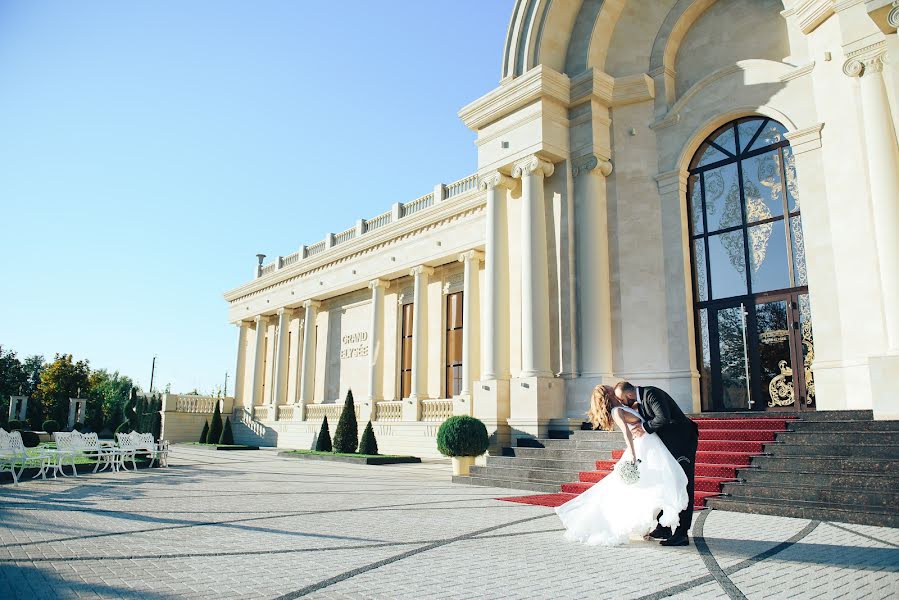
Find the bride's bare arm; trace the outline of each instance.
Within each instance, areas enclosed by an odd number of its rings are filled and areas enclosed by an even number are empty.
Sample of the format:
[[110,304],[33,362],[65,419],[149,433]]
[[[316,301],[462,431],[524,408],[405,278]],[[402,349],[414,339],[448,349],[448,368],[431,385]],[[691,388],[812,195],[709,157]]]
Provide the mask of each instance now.
[[637,460],[636,454],[633,442],[633,437],[625,417],[623,410],[612,410],[612,418],[621,431],[624,437],[628,448],[632,457],[633,461]]

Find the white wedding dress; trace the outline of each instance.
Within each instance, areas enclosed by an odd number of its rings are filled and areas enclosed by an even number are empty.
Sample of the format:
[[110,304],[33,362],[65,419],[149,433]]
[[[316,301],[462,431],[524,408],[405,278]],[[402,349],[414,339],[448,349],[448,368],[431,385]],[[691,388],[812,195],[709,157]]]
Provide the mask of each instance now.
[[[687,477],[677,462],[656,434],[645,434],[634,438],[634,448],[637,455],[640,478],[636,483],[628,484],[621,478],[617,468],[583,493],[555,509],[566,529],[566,539],[592,545],[617,545],[627,543],[631,537],[641,537],[656,527],[656,516],[662,511],[657,524],[675,529],[679,522],[679,512],[687,507]],[[638,412],[625,407],[617,407],[612,410],[623,410],[639,416]],[[632,459],[628,449],[618,463]]]

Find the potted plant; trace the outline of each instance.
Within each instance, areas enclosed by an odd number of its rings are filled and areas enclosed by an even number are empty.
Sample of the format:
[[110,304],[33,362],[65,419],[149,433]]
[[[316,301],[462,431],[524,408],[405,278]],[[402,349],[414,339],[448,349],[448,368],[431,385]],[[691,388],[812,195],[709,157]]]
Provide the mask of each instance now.
[[482,455],[487,449],[489,445],[489,440],[486,428],[481,421],[473,417],[465,415],[449,417],[440,427],[437,434],[437,446],[442,455],[452,457],[453,475],[468,475],[470,467],[474,462],[476,457]]

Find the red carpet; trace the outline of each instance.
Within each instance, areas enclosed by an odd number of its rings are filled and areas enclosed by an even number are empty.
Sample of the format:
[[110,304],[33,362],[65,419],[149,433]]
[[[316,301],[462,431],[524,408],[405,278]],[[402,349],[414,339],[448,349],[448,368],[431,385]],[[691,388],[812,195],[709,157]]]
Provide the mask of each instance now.
[[[773,441],[776,432],[785,431],[788,418],[757,417],[753,418],[699,418],[694,420],[699,427],[699,443],[696,460],[696,470],[694,500],[694,509],[705,509],[705,498],[720,494],[721,484],[735,479],[737,469],[749,465],[751,457],[764,452],[764,444]],[[497,498],[505,501],[551,507],[559,506],[584,491],[613,471],[615,460],[596,460],[596,471],[579,472],[579,481],[562,484],[559,493]],[[611,455],[617,460],[622,456],[624,450],[614,450]]]

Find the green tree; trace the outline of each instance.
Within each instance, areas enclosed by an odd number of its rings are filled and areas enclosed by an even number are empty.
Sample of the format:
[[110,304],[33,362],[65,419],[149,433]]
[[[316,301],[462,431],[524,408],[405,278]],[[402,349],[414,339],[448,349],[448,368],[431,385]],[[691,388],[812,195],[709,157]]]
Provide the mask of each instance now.
[[10,396],[15,395],[19,395],[20,390],[25,393],[24,389],[27,385],[27,376],[22,364],[17,357],[15,352],[11,350],[6,350],[0,345],[0,412],[0,422],[6,423],[8,416]]
[[117,372],[110,373],[104,369],[99,369],[91,372],[89,379],[88,405],[87,418],[88,422],[95,431],[107,428],[114,430],[124,419],[123,410],[129,398],[133,383],[129,377],[121,375]]
[[204,424],[199,441],[202,444],[206,444],[208,439],[209,427],[209,423],[207,419]]
[[327,416],[324,416],[319,433],[316,439],[315,448],[316,451],[325,452],[332,452],[332,442],[328,425]]
[[220,402],[216,402],[209,431],[209,443],[218,443],[222,434],[223,428],[220,409]]
[[340,453],[354,453],[358,445],[358,427],[356,418],[352,391],[348,390],[344,406],[339,419],[333,442],[334,450]]
[[369,421],[361,437],[358,450],[359,454],[374,455],[378,455],[378,448],[376,438],[373,429],[371,421]]
[[80,389],[86,392],[89,387],[89,377],[90,371],[88,361],[80,360],[75,363],[71,354],[57,354],[53,362],[47,365],[41,372],[35,396],[40,405],[43,418],[56,420],[61,423],[68,423],[69,398],[77,397]]
[[220,438],[218,443],[222,445],[234,445],[234,441],[230,418],[226,418],[224,427]]

